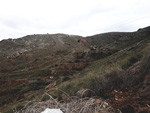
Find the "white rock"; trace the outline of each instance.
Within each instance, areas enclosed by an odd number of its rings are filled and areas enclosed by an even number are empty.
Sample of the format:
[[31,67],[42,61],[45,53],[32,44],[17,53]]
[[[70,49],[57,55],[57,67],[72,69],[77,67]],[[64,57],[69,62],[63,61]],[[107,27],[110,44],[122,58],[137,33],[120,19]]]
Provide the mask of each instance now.
[[59,109],[51,109],[47,108],[48,109],[44,109],[46,110],[40,113],[64,113]]

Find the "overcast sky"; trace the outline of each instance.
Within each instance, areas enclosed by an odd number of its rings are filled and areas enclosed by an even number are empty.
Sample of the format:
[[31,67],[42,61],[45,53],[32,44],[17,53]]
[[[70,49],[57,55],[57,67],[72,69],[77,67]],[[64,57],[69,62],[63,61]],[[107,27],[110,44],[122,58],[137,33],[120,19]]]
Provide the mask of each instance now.
[[51,33],[49,34],[58,33],[62,33],[78,35],[87,36],[101,33],[105,32],[118,31],[134,31],[138,29],[143,27],[150,26],[150,0],[0,0],[0,40],[6,38],[18,38],[30,34],[40,34]]

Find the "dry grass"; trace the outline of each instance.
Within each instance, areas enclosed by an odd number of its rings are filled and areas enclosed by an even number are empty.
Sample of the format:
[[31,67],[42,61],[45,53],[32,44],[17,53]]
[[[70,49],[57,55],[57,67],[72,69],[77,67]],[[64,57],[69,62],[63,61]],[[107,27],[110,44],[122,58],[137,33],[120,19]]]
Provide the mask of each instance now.
[[105,100],[98,98],[94,97],[88,98],[90,97],[81,98],[74,96],[71,97],[64,92],[65,93],[64,96],[65,99],[63,99],[60,101],[57,100],[59,99],[55,99],[50,95],[46,92],[43,96],[47,95],[51,98],[49,100],[41,102],[34,102],[32,105],[28,106],[27,104],[31,103],[29,101],[24,108],[24,110],[14,112],[17,113],[40,113],[46,109],[47,108],[57,109],[61,109],[63,112],[64,113],[121,113],[121,111],[117,110],[115,110],[111,107],[110,106]]

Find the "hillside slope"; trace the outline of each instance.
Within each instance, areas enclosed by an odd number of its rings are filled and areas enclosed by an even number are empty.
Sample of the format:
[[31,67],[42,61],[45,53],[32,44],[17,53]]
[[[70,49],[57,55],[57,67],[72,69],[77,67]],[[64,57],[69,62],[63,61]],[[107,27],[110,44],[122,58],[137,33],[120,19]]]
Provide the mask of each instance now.
[[[91,89],[95,92],[94,95],[100,96],[106,99],[114,108],[119,109],[124,113],[126,113],[128,108],[131,108],[130,112],[149,112],[148,109],[150,104],[149,97],[149,91],[150,87],[149,82],[149,63],[150,33],[150,27],[149,27],[138,30],[137,32],[124,33],[114,32],[95,35],[94,36],[84,37],[72,35],[61,34],[57,34],[33,35],[26,36],[18,39],[12,39],[4,40],[0,42],[0,111],[4,111],[11,112],[13,108],[19,109],[23,107],[26,101],[36,99],[52,88],[56,87],[62,90],[71,95],[75,95],[79,90],[83,89]],[[51,91],[50,94],[55,97],[63,98],[62,94],[57,91]],[[42,100],[46,100],[45,96]],[[137,107],[138,104],[141,107]]]

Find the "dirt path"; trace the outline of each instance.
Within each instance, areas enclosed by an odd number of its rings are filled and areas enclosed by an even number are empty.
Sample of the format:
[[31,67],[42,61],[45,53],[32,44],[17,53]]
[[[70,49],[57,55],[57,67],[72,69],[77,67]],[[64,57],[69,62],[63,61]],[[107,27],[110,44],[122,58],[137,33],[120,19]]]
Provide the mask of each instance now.
[[60,45],[58,46],[64,45],[64,43],[62,39],[63,38],[57,37],[53,37],[51,38],[55,41],[56,45]]

